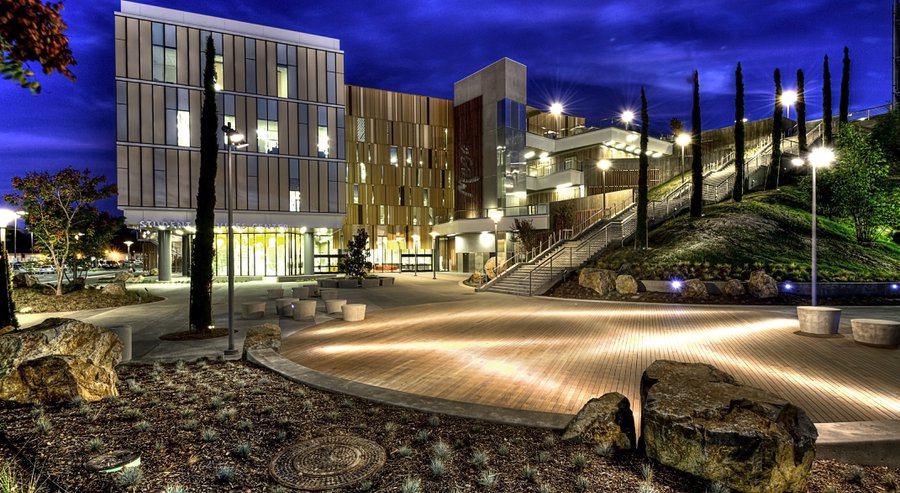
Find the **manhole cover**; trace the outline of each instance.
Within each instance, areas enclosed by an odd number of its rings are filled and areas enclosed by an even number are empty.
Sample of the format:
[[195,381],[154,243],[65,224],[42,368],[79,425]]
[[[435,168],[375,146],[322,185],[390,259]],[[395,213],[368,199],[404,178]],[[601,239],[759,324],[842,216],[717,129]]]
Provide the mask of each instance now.
[[383,448],[374,442],[353,436],[331,436],[315,438],[292,446],[279,452],[270,464],[269,470],[274,479],[284,486],[303,490],[322,491],[355,484],[376,472],[384,465],[386,456]]

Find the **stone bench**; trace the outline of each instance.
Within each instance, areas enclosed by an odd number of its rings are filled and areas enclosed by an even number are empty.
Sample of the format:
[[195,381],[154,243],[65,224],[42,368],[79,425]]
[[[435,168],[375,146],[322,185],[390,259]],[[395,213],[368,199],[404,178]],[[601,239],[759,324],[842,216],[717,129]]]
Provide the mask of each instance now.
[[292,287],[292,296],[300,300],[308,299],[310,295],[309,291],[309,287],[305,286],[301,286],[297,287]]
[[803,334],[807,334],[819,336],[832,336],[838,333],[840,322],[841,310],[836,308],[813,306],[799,306],[797,312],[800,326],[800,330]]
[[242,317],[245,319],[260,319],[264,317],[266,304],[265,302],[246,302],[242,304]]
[[320,296],[322,300],[330,300],[337,299],[338,294],[338,290],[335,288],[322,288],[318,291],[320,292]]
[[291,298],[286,297],[282,298],[275,299],[276,313],[280,316],[290,317],[293,316],[293,308],[294,304],[300,300],[296,298]]
[[338,281],[335,277],[331,279],[321,279],[317,281],[319,288],[338,288]]
[[317,304],[317,300],[299,300],[294,304],[293,315],[293,319],[296,320],[315,318]]
[[329,299],[325,301],[325,310],[327,314],[340,313],[342,312],[342,307],[347,303],[347,299]]
[[361,321],[365,319],[366,305],[364,304],[344,304],[341,308],[343,320],[353,322],[357,321]]
[[897,348],[900,344],[900,322],[896,321],[873,319],[852,319],[851,324],[853,337],[855,342],[869,346],[887,348]]
[[276,288],[278,289],[268,289],[267,291],[267,295],[268,299],[275,299],[282,298],[285,296],[284,291],[284,289],[280,288]]

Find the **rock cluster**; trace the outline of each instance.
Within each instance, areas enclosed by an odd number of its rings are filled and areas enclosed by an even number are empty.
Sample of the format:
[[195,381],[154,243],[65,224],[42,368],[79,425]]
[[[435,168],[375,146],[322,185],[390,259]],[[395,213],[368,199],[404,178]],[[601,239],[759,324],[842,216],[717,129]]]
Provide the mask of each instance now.
[[123,296],[127,295],[127,289],[124,281],[116,281],[108,284],[103,288],[102,293],[106,295],[113,296]]
[[592,289],[602,296],[604,296],[616,290],[616,281],[617,275],[616,271],[604,269],[590,268],[584,268],[580,270],[578,282],[580,286]]
[[776,281],[762,270],[759,270],[751,272],[748,284],[748,288],[751,295],[761,299],[772,298],[777,297],[779,293],[778,287]]
[[725,284],[722,289],[722,293],[723,295],[732,297],[743,296],[746,292],[743,285],[741,281],[736,279],[729,279]]
[[562,435],[563,441],[577,441],[583,443],[590,443],[616,450],[632,450],[635,446],[635,423],[629,400],[623,394],[613,392],[605,394],[600,397],[590,399],[570,422]]
[[633,276],[625,274],[621,274],[616,277],[615,285],[618,292],[623,295],[632,295],[638,293],[638,284]]
[[107,329],[72,319],[51,318],[36,326],[19,330],[0,336],[0,400],[23,402],[41,401],[46,402],[68,401],[77,396],[87,401],[96,401],[110,395],[117,395],[116,387],[117,377],[114,368],[122,359],[123,344],[115,334]]
[[698,300],[708,298],[708,291],[704,282],[698,279],[689,279],[684,282],[681,292],[681,296],[686,299],[693,299]]
[[14,275],[12,280],[13,286],[19,288],[26,287],[30,288],[40,283],[39,279],[35,276],[31,274],[27,273],[21,273],[21,272]]

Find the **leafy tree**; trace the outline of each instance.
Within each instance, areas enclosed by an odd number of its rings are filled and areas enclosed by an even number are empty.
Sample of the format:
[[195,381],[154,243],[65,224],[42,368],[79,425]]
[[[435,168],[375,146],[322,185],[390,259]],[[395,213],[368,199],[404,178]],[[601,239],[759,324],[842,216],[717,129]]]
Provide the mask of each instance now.
[[649,159],[647,155],[649,122],[648,115],[647,102],[643,86],[641,89],[641,122],[639,168],[638,183],[637,224],[636,228],[635,245],[636,248],[646,248],[648,240],[648,185]]
[[575,207],[573,201],[565,201],[551,203],[551,221],[554,231],[560,232],[565,229],[569,229],[573,228],[575,217]]
[[823,68],[823,119],[824,141],[826,146],[833,146],[832,118],[832,104],[831,77],[829,67],[828,56],[825,54]]
[[782,90],[780,70],[776,68],[774,72],[775,94],[775,100],[772,130],[772,148],[771,163],[767,174],[766,189],[777,189],[780,172],[780,168],[782,151],[781,146],[783,121],[782,116],[783,108],[781,99],[782,95]]
[[824,169],[819,172],[819,196],[823,197],[821,204],[823,211],[827,214],[851,219],[858,243],[870,243],[889,231],[891,226],[900,220],[900,191],[888,179],[890,167],[883,153],[874,138],[852,125],[846,125],[839,130],[837,161],[831,169]]
[[14,301],[12,297],[12,288],[8,255],[5,246],[5,241],[0,247],[0,329],[9,326],[18,327],[19,324],[15,314],[16,309]]
[[895,177],[900,177],[900,108],[896,108],[880,118],[872,131],[872,137],[879,145],[891,167],[891,175]]
[[207,331],[212,324],[212,299],[214,225],[216,200],[215,185],[217,170],[218,149],[217,138],[218,126],[215,84],[215,49],[212,35],[207,37],[204,73],[204,99],[202,107],[200,137],[201,155],[198,185],[196,225],[197,230],[194,238],[191,272],[189,324],[192,331]]
[[845,45],[843,53],[841,88],[839,106],[839,124],[843,125],[847,123],[849,118],[849,95],[850,73],[850,66],[849,49]]
[[35,73],[27,67],[27,62],[35,61],[41,65],[43,73],[48,75],[56,71],[74,81],[75,76],[68,68],[77,64],[68,45],[68,38],[63,32],[68,28],[61,17],[62,3],[45,3],[39,0],[1,0],[0,5],[0,72],[4,79],[11,80],[35,93],[40,93],[41,86],[33,77]]
[[744,87],[742,69],[741,64],[738,62],[735,74],[735,85],[736,89],[735,106],[735,125],[734,129],[735,151],[735,179],[733,187],[732,197],[735,202],[742,202],[744,183],[745,151],[744,106]]
[[76,233],[77,241],[73,243],[71,252],[66,262],[67,269],[66,276],[71,271],[73,279],[80,277],[89,269],[91,257],[100,258],[105,257],[105,252],[110,246],[114,237],[124,224],[124,217],[115,217],[104,211],[98,211],[94,206],[83,208],[81,213],[84,217],[80,218],[78,222],[82,224],[90,224],[89,228]]
[[538,237],[537,230],[535,229],[531,220],[521,220],[516,218],[514,219],[513,236],[514,241],[521,246],[521,252],[532,252],[538,245]]
[[16,177],[12,180],[13,188],[19,192],[6,195],[4,199],[10,204],[26,212],[25,221],[34,236],[34,248],[48,255],[57,275],[56,296],[62,295],[62,284],[64,273],[64,264],[74,253],[77,248],[76,233],[84,233],[95,227],[99,214],[93,203],[116,194],[116,185],[107,184],[104,176],[91,176],[91,170],[80,171],[68,167],[53,175],[46,172],[27,172],[24,178]]
[[372,264],[366,260],[370,256],[370,251],[368,245],[368,232],[363,228],[359,228],[357,232],[348,242],[348,252],[344,260],[345,264],[345,269],[348,277],[362,278],[372,268]]
[[701,125],[700,104],[699,81],[698,71],[695,71],[693,75],[692,133],[692,183],[691,206],[691,217],[698,218],[702,216],[703,179],[703,172],[701,142]]
[[806,109],[805,98],[805,79],[802,69],[797,69],[797,97],[796,106],[798,130],[798,142],[799,152],[802,154],[806,153],[807,149]]
[[677,137],[681,133],[684,131],[684,124],[680,119],[672,117],[669,124],[672,134]]

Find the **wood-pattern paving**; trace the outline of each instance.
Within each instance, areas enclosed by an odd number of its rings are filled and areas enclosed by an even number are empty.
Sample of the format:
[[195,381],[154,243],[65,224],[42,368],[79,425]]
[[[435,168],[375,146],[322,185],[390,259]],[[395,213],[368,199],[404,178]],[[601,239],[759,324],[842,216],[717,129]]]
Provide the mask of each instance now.
[[900,419],[900,351],[871,348],[855,344],[849,334],[841,338],[826,339],[797,336],[798,323],[788,312],[730,307],[675,307],[666,305],[606,304],[480,294],[467,301],[402,307],[370,313],[363,323],[334,322],[299,331],[283,341],[282,355],[303,365],[334,376],[401,391],[466,402],[526,410],[575,414],[588,399],[614,390],[626,395],[639,415],[638,387],[642,371],[656,359],[709,363],[736,376],[743,383],[770,391],[805,409],[815,422],[827,422]]

